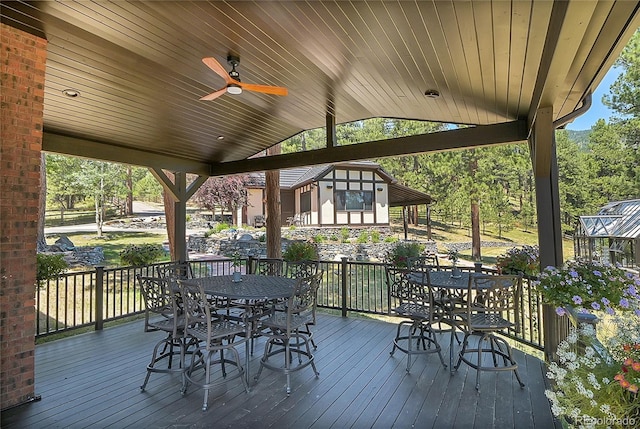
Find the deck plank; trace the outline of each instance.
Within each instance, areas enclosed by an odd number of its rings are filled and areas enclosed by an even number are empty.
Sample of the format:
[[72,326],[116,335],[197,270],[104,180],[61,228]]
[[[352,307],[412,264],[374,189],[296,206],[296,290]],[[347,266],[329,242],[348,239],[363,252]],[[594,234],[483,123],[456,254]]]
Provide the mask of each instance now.
[[[181,380],[177,374],[152,374],[146,391],[141,393],[140,388],[153,345],[162,338],[162,333],[144,333],[142,323],[137,321],[36,346],[36,393],[42,395],[42,400],[6,410],[2,414],[2,427],[7,429],[60,427],[79,428],[223,428],[288,427],[321,429],[332,428],[386,428],[395,427],[446,428],[525,427],[536,428],[561,427],[552,415],[544,391],[546,386],[544,364],[536,357],[515,351],[525,388],[521,390],[511,373],[482,373],[481,378],[481,394],[475,391],[475,371],[463,364],[453,375],[442,366],[436,354],[414,356],[410,372],[406,373],[406,355],[397,351],[393,356],[389,354],[396,324],[360,317],[343,318],[321,313],[313,334],[318,346],[314,356],[321,376],[316,378],[310,366],[292,375],[292,394],[288,398],[284,389],[285,375],[265,369],[247,394],[237,378],[211,393],[208,411],[201,412],[203,392],[192,386],[184,396],[180,395]],[[251,362],[251,375],[256,375],[264,346],[264,339],[257,339]],[[448,333],[439,337],[446,362],[449,348]]]

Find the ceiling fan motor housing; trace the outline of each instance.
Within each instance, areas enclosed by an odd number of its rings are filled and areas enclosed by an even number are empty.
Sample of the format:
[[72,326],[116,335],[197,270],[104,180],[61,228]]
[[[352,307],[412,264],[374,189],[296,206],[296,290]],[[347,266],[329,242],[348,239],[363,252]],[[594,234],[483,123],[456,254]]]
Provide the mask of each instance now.
[[240,64],[240,58],[237,56],[232,55],[228,55],[227,58],[227,62],[231,67],[232,65],[232,69],[233,70],[229,71],[229,76],[234,79],[238,81],[240,81],[239,75],[239,71],[238,73],[235,68]]

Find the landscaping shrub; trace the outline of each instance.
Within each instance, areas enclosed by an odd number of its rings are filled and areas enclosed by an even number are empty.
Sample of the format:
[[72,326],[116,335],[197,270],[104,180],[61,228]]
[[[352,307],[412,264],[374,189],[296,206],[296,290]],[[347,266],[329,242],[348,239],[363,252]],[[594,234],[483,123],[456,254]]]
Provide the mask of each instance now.
[[323,243],[326,239],[326,237],[325,236],[321,234],[316,234],[318,235],[313,236],[312,240],[316,243]]
[[283,260],[288,261],[318,260],[318,253],[317,249],[315,245],[311,243],[300,241],[295,241],[290,243],[283,253]]
[[392,249],[387,252],[385,259],[385,263],[401,268],[408,267],[408,260],[411,258],[420,256],[426,247],[424,245],[416,242],[398,242]]
[[64,259],[62,254],[39,254],[37,256],[37,280],[39,284],[48,279],[54,278],[63,273],[68,269],[68,264]]
[[230,225],[228,223],[222,222],[217,224],[216,224],[213,229],[215,233],[218,233],[224,230],[230,229]]
[[369,233],[366,231],[364,231],[360,233],[356,241],[356,243],[363,244],[367,243],[369,240]]
[[121,264],[125,266],[139,266],[148,265],[156,261],[165,255],[165,252],[161,244],[151,244],[133,245],[129,244],[120,253]]
[[349,236],[349,229],[345,227],[343,227],[340,232],[341,236],[341,241],[344,243],[348,242]]

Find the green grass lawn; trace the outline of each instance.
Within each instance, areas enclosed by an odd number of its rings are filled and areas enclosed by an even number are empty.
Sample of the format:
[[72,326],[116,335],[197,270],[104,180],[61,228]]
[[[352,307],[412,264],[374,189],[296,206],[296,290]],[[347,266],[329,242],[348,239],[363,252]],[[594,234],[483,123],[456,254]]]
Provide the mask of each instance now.
[[[95,211],[87,209],[85,210],[76,209],[65,211],[62,215],[59,210],[47,210],[45,217],[45,226],[50,227],[68,225],[75,225],[91,223],[95,223]],[[112,219],[116,217],[116,212],[112,209],[108,209],[106,215],[106,219]]]
[[[521,228],[514,228],[508,231],[503,231],[501,236],[491,228],[481,229],[481,242],[505,242],[505,247],[481,247],[481,254],[482,260],[485,265],[495,265],[497,256],[504,254],[511,248],[526,245],[538,245],[538,239],[537,230],[531,229],[525,231]],[[432,222],[432,239],[436,241],[440,253],[447,253],[447,243],[471,243],[471,230],[467,227],[460,227],[439,222]],[[409,225],[408,238],[416,240],[427,240],[427,227],[421,223],[419,226]],[[563,252],[565,261],[574,257],[573,240],[563,239]],[[403,235],[402,223],[392,220],[391,230],[397,234]],[[473,261],[471,249],[460,252],[460,260]]]
[[[105,266],[110,267],[121,266],[119,254],[128,244],[158,244],[162,245],[167,239],[167,234],[162,234],[154,233],[147,231],[132,230],[132,231],[105,232],[101,238],[94,233],[83,232],[69,233],[64,234],[78,247],[85,247],[83,246],[95,247],[99,246],[103,248],[105,259]],[[51,234],[47,236],[47,244],[53,244],[60,236],[60,234]],[[159,260],[158,262],[171,260],[168,252],[165,257]]]

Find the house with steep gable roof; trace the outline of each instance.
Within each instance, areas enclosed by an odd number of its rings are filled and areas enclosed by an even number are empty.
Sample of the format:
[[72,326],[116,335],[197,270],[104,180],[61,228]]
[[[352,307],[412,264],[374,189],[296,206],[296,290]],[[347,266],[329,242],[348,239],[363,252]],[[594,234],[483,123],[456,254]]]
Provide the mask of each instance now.
[[[428,194],[401,185],[377,163],[370,161],[356,161],[280,170],[281,214],[282,225],[312,226],[389,226],[389,207],[428,204],[434,201]],[[265,214],[265,180],[264,173],[255,173],[250,175],[252,184],[248,193],[249,204],[243,212],[243,223],[254,226],[259,225]]]

